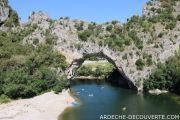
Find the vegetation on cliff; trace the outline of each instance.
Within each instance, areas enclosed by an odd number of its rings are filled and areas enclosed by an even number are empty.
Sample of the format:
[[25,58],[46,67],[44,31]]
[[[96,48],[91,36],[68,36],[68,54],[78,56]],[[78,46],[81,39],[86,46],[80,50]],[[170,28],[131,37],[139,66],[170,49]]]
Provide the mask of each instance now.
[[156,61],[153,61],[153,57],[152,54],[148,54],[145,58],[143,54],[143,51],[147,50],[146,47],[152,45],[155,49],[159,49],[166,50],[163,48],[164,44],[163,42],[162,42],[166,35],[170,38],[166,38],[171,40],[174,44],[176,43],[177,35],[173,35],[172,33],[168,34],[170,30],[171,31],[174,30],[179,22],[180,15],[179,14],[175,7],[178,1],[179,0],[150,0],[147,4],[148,11],[147,14],[148,15],[140,16],[135,15],[128,19],[126,23],[122,24],[118,21],[106,22],[108,23],[103,24],[89,23],[87,27],[83,27],[85,23],[81,22],[79,24],[75,24],[78,32],[79,39],[86,42],[89,41],[99,44],[99,46],[104,46],[108,45],[108,47],[115,51],[124,52],[124,51],[127,47],[128,46],[133,47],[133,50],[136,50],[139,57],[135,64],[136,65],[136,69],[140,71],[143,71],[144,67],[148,67],[154,65]]
[[[127,59],[127,66],[134,62],[135,70],[130,68],[131,73],[135,73],[136,70],[140,73],[145,67],[154,66],[159,62],[156,55],[152,53],[144,52],[144,48],[151,47],[145,51],[152,50],[151,45],[154,49],[159,48],[156,52],[164,51],[163,46],[164,41],[164,45],[170,46],[170,44],[162,39],[170,35],[167,39],[172,41],[174,45],[179,34],[173,34],[169,32],[177,28],[177,24],[180,20],[180,15],[176,14],[174,9],[175,3],[180,0],[156,0],[161,3],[161,7],[153,7],[153,0],[152,0],[146,4],[150,7],[150,16],[133,16],[127,20],[127,23],[122,24],[117,21],[108,22],[104,24],[97,24],[93,22],[88,24],[82,21],[80,22],[72,22],[75,28],[68,26],[70,19],[67,17],[61,20],[63,21],[56,21],[50,20],[46,15],[44,18],[32,19],[40,25],[30,24],[23,26],[19,26],[19,18],[16,12],[10,8],[8,19],[2,23],[2,27],[6,27],[0,31],[0,101],[4,102],[9,101],[9,98],[15,99],[20,97],[23,98],[31,97],[51,90],[58,92],[67,87],[69,83],[66,79],[66,76],[62,75],[67,67],[67,63],[65,61],[65,57],[54,49],[55,45],[70,44],[70,47],[63,47],[66,49],[74,48],[73,43],[74,45],[75,39],[73,42],[67,39],[73,39],[77,34],[77,39],[78,42],[76,46],[79,51],[85,42],[89,42],[97,43],[100,47],[108,45],[109,48],[116,52],[122,53],[122,61]],[[144,88],[145,90],[157,88],[162,89],[167,89],[173,92],[180,94],[180,73],[179,62],[180,56],[179,53],[175,56],[170,58],[165,64],[159,63],[156,70],[151,75],[149,79],[144,82]],[[112,71],[113,67],[112,65],[104,65],[100,64],[98,65],[83,65],[77,72],[78,75],[87,76],[91,75],[96,77],[97,76],[105,77]],[[61,42],[57,43],[57,37],[52,34],[57,32],[56,30],[52,32],[58,24],[61,32],[62,29],[62,33],[58,31]],[[6,6],[8,6],[7,0],[0,0],[5,3]],[[124,54],[123,51],[127,48],[128,52]],[[32,45],[27,43],[32,40]],[[69,36],[64,36],[68,32]],[[75,36],[70,36],[73,32]],[[27,41],[23,41],[28,36]],[[156,31],[158,27],[162,28]],[[79,40],[84,41],[82,42],[78,41]]]
[[157,66],[157,67],[150,76],[149,79],[145,80],[144,81],[144,88],[145,90],[154,89],[165,89],[178,94],[180,95],[180,51],[174,56],[169,58],[166,62],[167,63],[159,63]]
[[57,70],[58,68],[62,71],[64,71],[67,66],[67,64],[65,61],[65,57],[59,53],[53,50],[53,47],[50,41],[55,41],[52,39],[48,38],[48,42],[44,44],[38,46],[34,46],[29,44],[22,44],[22,42],[23,38],[29,34],[31,34],[36,28],[36,26],[28,26],[21,30],[0,31],[0,93],[1,99],[5,99],[6,100],[2,102],[6,102],[7,99],[8,101],[8,97],[14,99],[21,97],[21,98],[25,98],[32,97],[39,94],[44,93],[42,92],[53,90],[57,92],[61,91],[63,89],[68,86],[68,81],[66,80],[66,76],[60,76]]

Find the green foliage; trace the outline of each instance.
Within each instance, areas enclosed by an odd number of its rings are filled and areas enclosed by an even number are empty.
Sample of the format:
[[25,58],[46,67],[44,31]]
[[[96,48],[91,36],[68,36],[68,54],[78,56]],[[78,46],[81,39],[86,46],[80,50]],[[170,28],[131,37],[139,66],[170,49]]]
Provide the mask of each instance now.
[[[56,45],[57,41],[58,38],[56,38],[58,37],[51,34],[50,33],[49,29],[48,31],[47,29],[45,35],[46,39],[45,37],[46,43],[47,44],[52,45]],[[39,43],[39,42],[38,41],[38,43]]]
[[143,41],[139,39],[138,35],[137,37],[137,32],[134,30],[133,30],[128,33],[128,34],[134,42],[136,46],[138,49],[142,49],[143,47]]
[[144,85],[144,89],[146,90],[159,88],[157,89],[166,89],[170,91],[175,93],[180,94],[180,54],[178,53],[177,52],[176,56],[169,58],[170,59],[165,62],[167,63],[161,64],[163,63],[158,64],[157,70],[156,68],[150,76],[149,79],[145,80]]
[[90,30],[86,30],[84,31],[83,31],[78,34],[79,38],[83,41],[87,41],[88,37],[90,37],[92,33],[92,31]]
[[104,77],[109,75],[112,71],[114,67],[112,64],[108,63],[102,63],[99,62],[91,64],[83,65],[77,70],[77,75],[80,76],[89,76],[100,77]]
[[149,0],[146,4],[150,6],[152,6],[152,2],[150,1]]
[[150,32],[152,25],[151,23],[147,21],[143,21],[142,23],[143,31],[146,32]]
[[74,45],[76,49],[80,50],[82,46],[82,44],[78,43],[77,43]]
[[143,25],[142,24],[142,18],[139,16],[132,16],[126,24],[126,28],[128,32],[129,31],[133,29],[135,27]]
[[90,30],[94,30],[96,27],[96,23],[92,23],[88,25],[88,29]]
[[123,59],[127,59],[127,53],[123,55],[122,58]]
[[156,13],[158,13],[158,15],[154,15],[153,17],[149,18],[149,21],[153,23],[162,22],[160,23],[166,22],[170,22],[171,24],[172,20],[174,23],[176,21],[172,13],[174,9],[173,10],[173,5],[175,5],[176,1],[174,0],[162,0],[161,3],[162,10],[161,8],[160,10],[160,8],[156,10]]
[[145,64],[143,60],[142,59],[138,59],[135,64],[136,64],[137,68],[137,70],[143,70]]
[[145,59],[145,63],[147,66],[151,66],[153,63],[152,59],[152,55],[149,55],[145,53],[143,55],[143,59]]
[[79,22],[81,23],[76,23],[75,26],[75,28],[79,31],[83,30],[84,22]]
[[162,38],[164,34],[163,32],[160,32],[158,36],[160,38]]
[[108,44],[109,47],[115,49],[113,50],[124,51],[122,50],[124,46],[124,42],[125,42],[123,38],[116,36],[116,34],[112,34],[110,37],[110,38],[105,39],[105,43]]
[[118,21],[117,20],[113,20],[111,23],[114,25],[118,23]]
[[69,20],[70,18],[66,16],[67,17],[64,17],[65,20]]
[[168,29],[172,30],[172,28],[173,30],[176,25],[176,22],[174,21],[170,21],[172,22],[167,23],[165,28]]
[[55,92],[56,93],[62,92],[63,89],[69,87],[69,83],[70,84],[68,80],[67,81],[67,76],[61,76],[60,79],[55,82],[56,85],[53,87],[53,89]]
[[87,60],[94,61],[99,61],[97,60],[101,59],[95,56],[90,56],[92,57],[88,57]]
[[[87,40],[90,36],[93,37],[98,37],[98,39],[93,40],[94,43],[98,43],[101,47],[103,45],[107,45],[113,50],[122,52],[125,48],[125,47],[130,45],[134,43],[138,49],[142,50],[145,44],[142,37],[146,38],[145,33],[151,33],[151,36],[147,36],[153,38],[147,38],[149,39],[149,43],[153,43],[157,38],[154,37],[155,25],[155,23],[160,23],[165,26],[166,29],[170,29],[171,30],[175,28],[176,24],[176,23],[180,18],[178,15],[175,19],[173,12],[174,10],[173,6],[176,5],[177,0],[160,0],[161,3],[162,1],[162,5],[158,8],[150,7],[153,12],[156,13],[151,17],[144,17],[146,16],[141,17],[136,15],[133,16],[127,20],[127,23],[124,23],[122,26],[118,24],[117,25],[118,21],[116,21],[108,22],[104,24],[105,28],[105,30],[103,30],[95,24],[91,23],[88,27],[88,30],[83,30],[79,32],[79,38],[83,41],[87,41]],[[152,64],[151,59],[147,59],[146,63],[149,65]],[[152,7],[152,1],[149,1],[147,4]],[[163,37],[163,33],[160,33],[158,37]],[[155,47],[159,47],[158,43],[157,45],[156,43]],[[145,32],[144,34],[140,33]],[[101,32],[101,36],[99,36],[100,34]],[[141,36],[141,35],[145,35],[143,36]]]
[[65,84],[64,78],[59,77],[56,73],[57,72],[53,71],[46,67],[42,67],[33,69],[31,65],[31,69],[24,67],[15,70],[7,71],[2,71],[1,74],[2,92],[5,96],[6,95],[11,98],[14,99],[21,97],[22,98],[27,98],[32,97],[36,95],[38,95],[46,91],[56,88],[56,92],[58,90],[57,85],[62,87],[61,88],[59,87],[60,92],[64,87],[67,87],[67,84]]
[[[45,44],[37,46],[39,47],[34,47],[31,45],[23,45],[22,43],[22,39],[27,35],[33,32],[36,27],[37,26],[27,26],[25,29],[17,31],[10,30],[9,32],[0,31],[0,46],[1,44],[0,51],[0,95],[4,95],[9,97],[8,98],[16,99],[17,98],[25,98],[32,97],[36,95],[38,95],[46,91],[54,90],[57,92],[61,91],[68,86],[68,81],[67,81],[65,76],[62,76],[62,77],[58,75],[55,69],[60,69],[64,71],[66,69],[67,65],[65,61],[65,57],[59,53],[53,50],[53,47],[50,41]],[[53,39],[50,37],[46,39]],[[3,97],[4,100],[7,97]]]
[[8,96],[4,95],[1,95],[0,98],[0,103],[7,103],[11,101],[11,100]]
[[176,20],[179,21],[180,21],[180,15],[177,15]]
[[113,26],[111,24],[107,26],[106,29],[106,30],[110,32],[111,30],[112,32]]

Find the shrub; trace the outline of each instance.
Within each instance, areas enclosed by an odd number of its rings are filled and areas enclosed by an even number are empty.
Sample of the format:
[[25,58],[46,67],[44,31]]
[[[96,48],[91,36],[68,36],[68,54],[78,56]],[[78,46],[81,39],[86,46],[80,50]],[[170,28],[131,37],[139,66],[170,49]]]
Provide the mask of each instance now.
[[46,44],[52,45],[56,45],[58,38],[57,36],[53,35],[48,31],[47,30],[45,36]]
[[96,24],[94,23],[92,23],[88,25],[88,29],[90,30],[94,30],[96,28]]
[[90,37],[92,33],[92,31],[90,30],[86,30],[82,32],[81,32],[78,34],[79,38],[83,41],[87,41],[88,37]]
[[137,70],[143,70],[145,64],[143,60],[142,59],[138,59],[135,63],[137,67]]
[[7,103],[11,101],[11,99],[7,96],[3,94],[0,96],[0,103]]
[[179,21],[180,21],[180,15],[177,15],[176,20]]
[[79,22],[81,23],[75,23],[75,27],[78,31],[83,30],[84,22]]
[[148,0],[147,5],[152,6],[152,2],[150,0],[149,2]]
[[163,32],[160,32],[158,36],[160,38],[162,38],[164,34]]
[[118,21],[117,20],[113,20],[111,23],[114,25],[118,23]]
[[148,59],[147,57],[146,64],[147,66],[151,66],[153,64],[152,59],[150,56]]
[[111,30],[112,32],[113,26],[112,25],[108,25],[106,28],[106,30],[110,32]]
[[142,23],[143,31],[146,32],[150,31],[152,24],[151,23],[147,21],[143,21]]
[[180,60],[180,54],[178,53],[173,57],[169,58],[166,62],[167,63],[159,63],[157,66],[157,67],[152,73],[149,78],[145,80],[144,85],[144,90],[155,89],[166,89],[170,91],[175,93],[180,94],[180,63],[179,58]]
[[39,47],[34,47],[31,45],[22,45],[22,41],[21,41],[24,37],[32,32],[33,32],[36,27],[30,26],[26,26],[23,30],[17,31],[13,31],[9,30],[6,34],[0,31],[0,42],[2,43],[2,47],[0,47],[0,96],[3,95],[8,96],[8,97],[13,99],[20,98],[26,98],[41,94],[41,93],[52,90],[53,90],[55,87],[58,91],[57,85],[62,87],[59,90],[60,91],[65,88],[66,88],[68,81],[64,79],[61,79],[61,78],[54,69],[58,68],[59,69],[64,71],[66,69],[67,65],[66,60],[65,62],[65,57],[59,53],[53,50],[53,48],[52,44],[47,43],[42,45],[37,46]]
[[129,37],[125,37],[124,40],[125,40],[124,44],[128,46],[131,44],[132,39]]
[[176,24],[177,23],[173,21],[168,23],[167,23],[165,28],[168,29],[172,30],[173,29],[175,28]]
[[127,59],[127,53],[125,53],[122,57],[122,59]]
[[69,20],[71,18],[67,17],[64,17],[65,20]]

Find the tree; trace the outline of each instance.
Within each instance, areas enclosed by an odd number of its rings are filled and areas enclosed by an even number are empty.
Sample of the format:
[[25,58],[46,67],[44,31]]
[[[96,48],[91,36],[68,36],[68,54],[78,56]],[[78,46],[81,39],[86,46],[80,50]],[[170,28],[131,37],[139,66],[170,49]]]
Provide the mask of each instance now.
[[175,53],[177,54],[173,57],[169,58],[166,62],[167,63],[159,63],[157,66],[157,67],[152,73],[149,78],[145,80],[144,85],[144,89],[146,90],[159,88],[157,89],[166,89],[177,94],[180,94],[180,59],[179,61],[180,57],[180,55],[179,53]]

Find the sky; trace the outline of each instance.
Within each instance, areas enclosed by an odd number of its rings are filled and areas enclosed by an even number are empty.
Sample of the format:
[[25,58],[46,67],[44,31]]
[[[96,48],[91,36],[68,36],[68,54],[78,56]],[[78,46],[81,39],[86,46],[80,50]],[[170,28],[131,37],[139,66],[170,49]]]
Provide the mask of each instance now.
[[149,0],[9,0],[9,3],[14,10],[16,10],[21,19],[21,22],[25,22],[28,20],[28,16],[34,11],[42,11],[48,13],[49,17],[53,19],[59,19],[60,17],[64,17],[68,16],[72,19],[78,19],[90,22],[93,21],[93,22],[102,23],[109,21],[116,20],[123,22],[126,22],[127,18],[131,17],[133,15],[142,15],[142,11],[143,5]]

